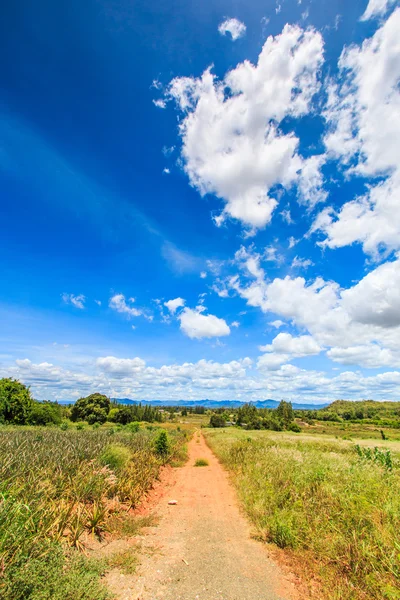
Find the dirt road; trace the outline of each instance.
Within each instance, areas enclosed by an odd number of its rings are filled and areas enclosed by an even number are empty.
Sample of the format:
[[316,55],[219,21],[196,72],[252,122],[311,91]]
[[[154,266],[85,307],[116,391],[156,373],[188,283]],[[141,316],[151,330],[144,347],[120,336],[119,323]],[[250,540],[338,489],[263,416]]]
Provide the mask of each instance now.
[[[151,528],[148,535],[144,536],[141,563],[135,576],[130,580],[114,580],[112,586],[122,600],[298,600],[298,596],[293,583],[270,558],[265,546],[251,538],[248,524],[239,509],[234,491],[223,468],[206,444],[202,435],[197,434],[189,445],[189,461],[184,467],[175,470],[173,481],[159,500],[155,510],[160,519],[157,527]],[[197,458],[206,458],[210,464],[206,467],[193,467]],[[177,505],[169,505],[168,500],[177,500]]]

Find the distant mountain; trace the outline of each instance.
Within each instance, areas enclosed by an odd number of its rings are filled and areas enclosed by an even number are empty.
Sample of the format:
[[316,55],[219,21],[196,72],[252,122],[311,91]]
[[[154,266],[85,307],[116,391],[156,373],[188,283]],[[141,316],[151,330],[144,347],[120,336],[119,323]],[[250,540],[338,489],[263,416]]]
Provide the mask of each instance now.
[[[244,405],[246,402],[231,400],[233,401],[225,400],[215,401],[206,399],[202,400],[147,400],[140,401],[127,398],[113,398],[112,400],[120,404],[128,405],[143,404],[147,403],[155,407],[178,406],[194,407],[201,406],[212,409],[228,407],[237,408]],[[330,403],[320,404],[292,403],[293,409],[304,410],[318,410],[327,407]],[[270,399],[269,399],[250,402],[258,408],[267,408],[272,409],[277,408],[280,402]]]

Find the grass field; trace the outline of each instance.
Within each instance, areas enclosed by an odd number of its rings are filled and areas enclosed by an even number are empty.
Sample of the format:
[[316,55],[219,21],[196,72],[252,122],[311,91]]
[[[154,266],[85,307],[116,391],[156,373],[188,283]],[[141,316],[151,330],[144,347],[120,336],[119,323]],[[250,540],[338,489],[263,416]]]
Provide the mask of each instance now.
[[137,432],[130,431],[128,426],[119,430],[104,428],[79,430],[75,428],[64,431],[59,428],[22,428],[0,427],[0,597],[5,600],[100,600],[110,597],[101,583],[100,576],[108,566],[104,563],[88,559],[80,550],[84,550],[84,536],[90,534],[100,537],[118,521],[119,514],[126,514],[127,508],[135,506],[156,477],[162,464],[169,461],[182,460],[186,435],[176,429],[169,428],[168,437],[169,443],[168,452],[160,456],[155,449],[159,428],[142,428]]
[[[237,428],[205,430],[207,442],[231,472],[241,500],[248,515],[262,539],[285,549],[296,569],[306,578],[317,575],[319,590],[316,597],[333,600],[400,599],[400,471],[399,467],[400,445],[399,441],[367,440],[360,435],[360,448],[356,451],[356,442],[314,433],[304,434],[264,431],[244,431]],[[389,456],[384,449],[374,452],[368,450],[368,446],[390,448]]]

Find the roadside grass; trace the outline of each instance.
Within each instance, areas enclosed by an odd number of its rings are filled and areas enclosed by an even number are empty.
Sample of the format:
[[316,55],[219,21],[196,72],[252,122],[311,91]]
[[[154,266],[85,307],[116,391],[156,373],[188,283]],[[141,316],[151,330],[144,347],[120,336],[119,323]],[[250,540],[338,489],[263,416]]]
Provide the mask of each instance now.
[[108,567],[112,568],[116,568],[120,570],[124,575],[131,575],[135,573],[139,560],[137,554],[133,548],[129,548],[117,553],[116,553],[107,561]]
[[[124,535],[132,535],[126,514],[127,509],[136,506],[146,490],[150,488],[162,465],[178,456],[183,457],[181,447],[186,443],[187,433],[172,429],[168,431],[168,454],[161,457],[155,452],[155,440],[159,428],[142,428],[135,433],[123,428],[117,430],[105,428],[78,430],[74,428],[16,428],[2,426],[0,430],[0,596],[3,600],[103,600],[110,596],[101,582],[101,575],[107,566],[101,561],[87,558],[83,553],[85,536],[91,534],[101,539],[107,531],[124,531]],[[145,524],[137,523],[138,529]]]
[[400,475],[398,452],[366,452],[349,442],[329,438],[231,429],[205,431],[207,442],[231,472],[241,500],[249,517],[262,539],[285,549],[304,572],[316,574],[321,584],[323,597],[332,600],[394,600],[400,598]]
[[200,467],[209,466],[209,462],[205,459],[204,458],[200,458],[196,460],[194,466],[196,467]]

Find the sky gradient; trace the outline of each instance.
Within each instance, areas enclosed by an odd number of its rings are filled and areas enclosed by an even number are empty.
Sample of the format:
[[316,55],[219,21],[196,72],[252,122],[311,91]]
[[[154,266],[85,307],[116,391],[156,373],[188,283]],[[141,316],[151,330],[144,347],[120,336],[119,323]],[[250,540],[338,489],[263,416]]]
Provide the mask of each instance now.
[[0,247],[0,376],[14,376],[29,385],[37,399],[72,400],[93,391],[137,399],[291,400],[318,403],[340,399],[400,399],[400,8],[397,0],[306,0],[211,2],[100,0],[32,3],[16,0],[5,7],[1,22],[0,139],[1,226]]

